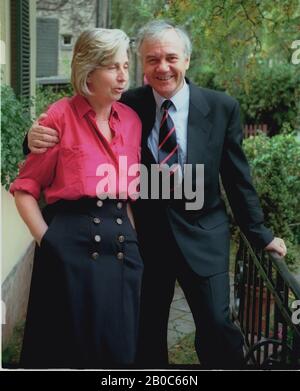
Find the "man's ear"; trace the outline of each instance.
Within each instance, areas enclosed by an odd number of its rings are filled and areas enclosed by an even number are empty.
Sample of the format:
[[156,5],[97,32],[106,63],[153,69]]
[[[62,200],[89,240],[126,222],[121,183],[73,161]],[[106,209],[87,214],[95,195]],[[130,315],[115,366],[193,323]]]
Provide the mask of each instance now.
[[186,60],[186,70],[188,70],[190,65],[190,57],[187,57]]

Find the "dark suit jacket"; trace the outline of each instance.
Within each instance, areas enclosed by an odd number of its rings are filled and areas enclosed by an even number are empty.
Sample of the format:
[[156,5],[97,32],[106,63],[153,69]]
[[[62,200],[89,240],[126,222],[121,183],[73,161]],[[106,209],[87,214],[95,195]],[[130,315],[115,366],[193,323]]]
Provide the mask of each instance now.
[[[139,200],[135,206],[135,214],[139,239],[143,256],[147,262],[151,262],[151,258],[155,257],[155,252],[160,251],[163,244],[159,241],[164,235],[163,230],[170,226],[176,241],[186,260],[195,272],[202,276],[207,276],[228,270],[229,238],[228,218],[224,204],[221,197],[219,180],[220,176],[236,220],[239,225],[251,243],[258,248],[263,248],[273,239],[273,235],[263,224],[264,219],[257,195],[252,183],[248,164],[241,145],[243,135],[240,121],[239,108],[237,101],[224,93],[198,87],[188,81],[190,88],[190,99],[187,136],[187,162],[193,165],[204,164],[204,204],[201,210],[193,211],[186,211],[184,207],[186,200],[167,201],[147,200]],[[155,162],[147,144],[147,139],[154,125],[156,107],[152,89],[148,86],[127,91],[122,97],[122,102],[133,108],[141,118],[143,125],[142,148],[142,163],[148,167]],[[167,246],[164,246],[165,255],[168,255]],[[169,225],[163,223],[164,217]]]

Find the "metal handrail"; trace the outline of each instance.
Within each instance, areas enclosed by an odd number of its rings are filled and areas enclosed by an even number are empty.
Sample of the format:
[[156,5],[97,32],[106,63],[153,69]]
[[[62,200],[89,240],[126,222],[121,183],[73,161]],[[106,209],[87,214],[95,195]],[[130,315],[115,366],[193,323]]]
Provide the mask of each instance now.
[[276,254],[268,253],[271,258],[273,263],[277,270],[283,277],[288,283],[291,289],[297,298],[298,297],[300,300],[300,285],[297,281],[295,277],[292,275],[285,262],[283,258],[281,258]]
[[289,270],[284,260],[275,254],[256,252],[251,246],[244,234],[240,231],[240,246],[236,257],[235,290],[235,304],[232,309],[234,319],[238,324],[244,334],[246,354],[245,361],[259,368],[284,368],[288,367],[295,368],[300,368],[300,324],[292,323],[292,313],[289,302],[293,300],[300,300],[300,286]]

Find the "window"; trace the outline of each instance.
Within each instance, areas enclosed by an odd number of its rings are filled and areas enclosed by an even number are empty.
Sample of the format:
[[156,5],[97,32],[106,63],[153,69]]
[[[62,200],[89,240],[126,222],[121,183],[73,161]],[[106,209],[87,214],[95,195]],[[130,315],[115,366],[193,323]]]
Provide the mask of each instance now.
[[64,34],[62,35],[61,44],[61,48],[64,49],[69,50],[67,49],[72,49],[73,43],[73,36],[70,34]]
[[37,48],[36,67],[37,77],[49,77],[58,75],[59,42],[60,37],[59,32],[59,19],[52,17],[37,17]]

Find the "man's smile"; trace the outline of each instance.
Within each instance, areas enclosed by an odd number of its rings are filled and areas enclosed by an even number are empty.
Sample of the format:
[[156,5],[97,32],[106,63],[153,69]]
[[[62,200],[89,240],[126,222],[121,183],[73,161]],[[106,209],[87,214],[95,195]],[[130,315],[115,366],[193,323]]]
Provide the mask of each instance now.
[[158,76],[155,78],[161,81],[167,81],[171,79],[172,78],[173,78],[172,74],[171,76]]

